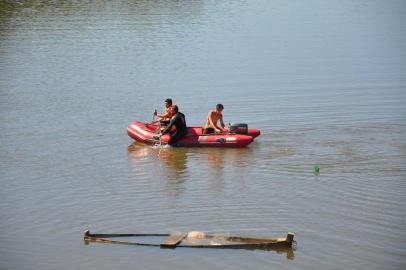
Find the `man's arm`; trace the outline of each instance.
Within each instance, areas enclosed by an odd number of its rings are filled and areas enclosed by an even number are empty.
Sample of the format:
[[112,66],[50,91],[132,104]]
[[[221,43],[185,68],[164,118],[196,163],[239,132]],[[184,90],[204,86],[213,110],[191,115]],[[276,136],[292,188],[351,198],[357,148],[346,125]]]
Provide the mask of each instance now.
[[164,114],[158,114],[155,109],[154,115],[160,118],[170,118],[173,116],[173,112],[170,110],[171,111],[167,110],[166,110]]
[[157,114],[156,116],[160,118],[169,118],[170,115],[167,113],[165,114],[161,114],[163,115]]
[[176,116],[174,117],[172,117],[168,125],[161,133],[161,135],[163,135],[169,132],[174,125],[176,120]]
[[221,127],[224,129],[225,127],[225,125],[223,121],[223,116],[221,115],[219,120],[220,120]]

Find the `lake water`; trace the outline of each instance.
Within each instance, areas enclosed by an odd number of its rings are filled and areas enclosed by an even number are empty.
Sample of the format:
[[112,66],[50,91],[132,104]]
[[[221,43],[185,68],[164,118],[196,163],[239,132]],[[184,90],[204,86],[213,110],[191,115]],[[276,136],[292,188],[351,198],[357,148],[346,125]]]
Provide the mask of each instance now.
[[[404,269],[406,264],[406,1],[243,1],[186,0],[128,1],[4,1],[0,2],[0,171],[0,269],[340,269]],[[126,126],[133,121],[150,121],[155,108],[163,111],[163,99],[172,97],[191,125],[203,125],[206,112],[220,102],[224,104],[225,122],[242,122],[261,129],[262,135],[246,149],[178,149],[156,148],[133,143],[126,133]],[[280,237],[291,231],[296,233],[293,255],[272,251],[181,249],[172,250],[102,244],[83,244],[83,231],[87,229],[97,233],[200,231],[224,234]],[[312,174],[315,165],[320,166],[320,175]]]

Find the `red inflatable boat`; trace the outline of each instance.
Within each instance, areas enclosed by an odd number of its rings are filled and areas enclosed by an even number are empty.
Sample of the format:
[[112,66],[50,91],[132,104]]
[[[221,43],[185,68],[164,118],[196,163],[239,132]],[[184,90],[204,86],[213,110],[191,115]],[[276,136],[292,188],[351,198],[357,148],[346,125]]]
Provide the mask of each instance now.
[[[234,148],[243,147],[251,143],[254,139],[256,137],[260,135],[260,131],[257,129],[249,128],[244,123],[230,126],[230,132],[225,134],[213,134],[203,135],[202,133],[203,127],[188,127],[188,132],[185,137],[178,141],[179,146],[186,147],[232,147]],[[138,122],[134,122],[127,126],[127,132],[130,137],[137,141],[145,144],[154,145],[158,143],[162,143],[166,144],[170,138],[169,133],[162,136],[160,142],[158,139],[159,134],[157,131],[157,125]]]

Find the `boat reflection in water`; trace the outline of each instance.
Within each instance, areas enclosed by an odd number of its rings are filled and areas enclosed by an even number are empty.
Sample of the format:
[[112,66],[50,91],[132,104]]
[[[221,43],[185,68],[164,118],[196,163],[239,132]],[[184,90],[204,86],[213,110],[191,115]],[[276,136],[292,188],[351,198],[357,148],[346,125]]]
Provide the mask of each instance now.
[[135,142],[128,146],[128,158],[130,170],[133,172],[134,179],[138,179],[140,175],[151,175],[150,181],[156,180],[160,183],[162,178],[166,180],[167,189],[179,192],[185,187],[180,184],[184,184],[187,180],[194,179],[195,183],[200,182],[201,185],[208,186],[211,191],[217,194],[223,194],[224,183],[226,178],[233,179],[239,179],[243,172],[250,164],[254,151],[248,147],[240,149],[236,148],[185,148],[186,147],[175,148],[167,146],[150,146]]
[[163,174],[171,179],[176,179],[183,176],[187,173],[187,149],[183,148],[174,148],[167,146],[146,146],[136,142],[135,142],[128,146],[128,156],[131,168],[136,172],[143,166],[139,165],[152,165],[154,173],[159,168],[164,169]]
[[190,177],[187,164],[187,160],[188,150],[184,148],[174,148],[167,146],[149,146],[135,142],[129,145],[127,150],[129,166],[134,178],[138,181],[141,179],[155,185],[157,189],[161,189],[171,196],[177,196],[184,192],[185,188],[185,183]]

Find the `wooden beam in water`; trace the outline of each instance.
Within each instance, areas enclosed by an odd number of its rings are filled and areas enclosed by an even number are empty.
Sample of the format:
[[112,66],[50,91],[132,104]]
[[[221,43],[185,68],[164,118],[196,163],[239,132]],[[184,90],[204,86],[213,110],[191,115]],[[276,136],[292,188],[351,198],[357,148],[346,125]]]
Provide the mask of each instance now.
[[288,232],[286,239],[287,243],[291,244],[293,241],[294,236],[295,234],[291,232]]
[[187,236],[187,233],[177,232],[173,233],[171,233],[167,239],[162,243],[160,245],[161,247],[166,248],[174,248],[179,244],[181,243],[183,239]]

